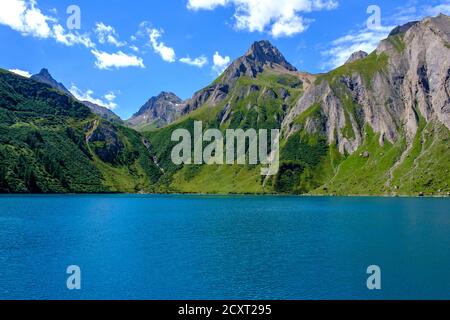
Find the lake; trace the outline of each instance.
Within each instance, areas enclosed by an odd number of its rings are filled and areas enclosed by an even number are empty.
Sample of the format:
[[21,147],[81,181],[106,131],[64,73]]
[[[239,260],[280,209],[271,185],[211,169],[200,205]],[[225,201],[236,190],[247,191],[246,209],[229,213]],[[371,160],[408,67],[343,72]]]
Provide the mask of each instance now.
[[[0,298],[5,299],[450,299],[450,199],[389,198],[214,196],[194,196],[158,195],[140,196],[118,195],[87,195],[83,196],[0,196]],[[370,291],[367,287],[367,268],[370,264],[381,267],[382,289]],[[81,268],[81,290],[68,291],[66,268],[74,264]]]

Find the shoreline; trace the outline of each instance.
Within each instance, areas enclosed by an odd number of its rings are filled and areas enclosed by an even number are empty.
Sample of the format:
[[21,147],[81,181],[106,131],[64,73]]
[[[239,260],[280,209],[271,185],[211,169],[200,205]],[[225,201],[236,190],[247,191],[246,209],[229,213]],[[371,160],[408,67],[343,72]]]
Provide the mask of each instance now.
[[249,196],[258,197],[288,197],[311,198],[450,198],[450,195],[410,195],[406,194],[400,195],[389,195],[385,194],[375,195],[365,194],[345,195],[313,194],[295,194],[249,193],[181,193],[177,192],[171,193],[131,193],[110,192],[106,193],[41,193],[37,194],[29,193],[0,193],[0,197],[16,197],[57,196],[122,196],[185,196],[222,197],[232,196],[251,197]]

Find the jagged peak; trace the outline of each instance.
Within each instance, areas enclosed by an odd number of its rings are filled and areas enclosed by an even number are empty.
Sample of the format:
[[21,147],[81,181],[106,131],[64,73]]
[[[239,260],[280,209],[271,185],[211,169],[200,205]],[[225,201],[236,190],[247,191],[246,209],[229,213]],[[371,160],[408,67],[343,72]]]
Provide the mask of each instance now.
[[61,83],[54,79],[47,68],[42,68],[40,72],[39,73],[32,76],[31,79],[35,81],[43,83],[48,85],[55,89],[59,90],[70,96],[72,96],[72,95],[68,89]]
[[42,68],[38,74],[41,75],[50,76],[51,78],[51,75],[48,69],[46,68]]
[[155,109],[154,108],[158,105],[162,105],[168,107],[169,105],[174,106],[183,104],[183,100],[176,95],[175,93],[166,91],[162,91],[156,96],[154,96],[147,100],[147,102],[140,108],[138,112],[133,115],[132,118],[134,118],[144,114],[149,110]]
[[53,77],[47,68],[42,68],[39,73],[32,76],[32,78],[37,78],[46,79],[52,81],[57,82]]
[[221,84],[228,84],[232,83],[241,76],[248,76],[253,78],[257,76],[258,73],[262,73],[267,68],[274,68],[283,69],[289,72],[298,70],[288,62],[280,51],[267,40],[255,41],[244,55],[237,59],[225,70],[224,75],[221,79]]
[[410,29],[414,26],[420,22],[418,21],[412,21],[400,26],[398,26],[395,28],[390,32],[389,37],[397,35],[403,33],[407,32]]
[[273,45],[272,43],[267,40],[261,40],[253,43],[243,58],[245,58],[258,64],[266,65],[267,64],[277,64],[291,71],[296,71],[296,68],[291,65],[285,58],[278,48]]
[[172,99],[181,100],[175,93],[168,91],[163,91],[155,97],[153,98],[160,99]]
[[368,53],[364,51],[360,50],[353,53],[352,54],[346,62],[346,64],[362,59],[366,58],[368,55]]

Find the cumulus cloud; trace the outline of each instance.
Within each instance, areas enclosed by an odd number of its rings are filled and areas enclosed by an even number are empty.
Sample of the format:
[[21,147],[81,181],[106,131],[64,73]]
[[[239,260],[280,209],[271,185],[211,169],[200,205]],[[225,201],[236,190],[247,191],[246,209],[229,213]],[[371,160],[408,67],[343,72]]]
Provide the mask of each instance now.
[[383,25],[369,30],[364,22],[364,27],[349,32],[343,36],[331,42],[331,44],[326,50],[322,51],[322,55],[326,60],[322,65],[322,70],[339,67],[345,63],[352,53],[361,50],[369,53],[375,50],[381,40],[385,39],[395,26],[402,25],[413,20],[420,20],[427,16],[435,16],[441,13],[450,14],[450,1],[446,0],[434,6],[427,5],[423,6],[407,5],[396,8],[395,14],[383,18]]
[[[68,31],[60,24],[56,18],[44,14],[39,8],[36,0],[1,0],[0,5],[0,24],[5,25],[19,32],[25,36],[31,36],[43,39],[53,39],[57,42],[67,46],[81,45],[91,49],[92,54],[96,57],[96,66],[101,69],[118,68],[126,67],[130,66],[135,67],[145,67],[142,58],[126,54],[121,51],[111,54],[95,49],[96,45],[91,39],[90,34],[81,34],[76,31]],[[124,42],[119,42],[116,30],[111,26],[106,25],[103,23],[97,23],[95,27],[94,31],[98,38],[100,44],[111,44],[120,47],[127,44]],[[54,13],[54,9],[49,11]],[[135,46],[132,50],[137,49]]]
[[166,46],[164,42],[159,42],[158,40],[162,35],[163,31],[161,30],[156,29],[152,29],[150,30],[149,31],[149,36],[151,44],[155,52],[156,53],[160,55],[163,60],[170,63],[175,62],[176,56],[174,49],[170,47]]
[[16,74],[26,78],[29,78],[33,75],[27,71],[22,70],[18,69],[10,69],[7,71],[9,71]]
[[88,35],[81,35],[76,32],[67,32],[58,22],[56,18],[46,15],[38,8],[36,0],[2,0],[0,3],[0,23],[9,27],[25,36],[30,36],[43,39],[53,38],[58,42],[68,46],[72,46],[78,44],[91,48],[95,47],[95,45],[91,40]]
[[188,65],[193,66],[200,68],[204,67],[208,62],[208,60],[206,56],[201,56],[193,59],[188,56],[187,57],[179,59],[180,62]]
[[0,4],[0,24],[8,26],[24,35],[28,35],[39,38],[49,38],[52,34],[51,29],[49,25],[54,19],[43,14],[39,8],[37,8],[37,3],[33,0],[29,1],[19,0],[2,0]]
[[271,0],[188,0],[187,8],[191,10],[212,10],[220,6],[231,5],[235,7],[234,19],[236,28],[240,30],[267,32],[275,38],[294,35],[302,32],[306,30],[311,20],[303,18],[300,14],[315,11],[335,9],[338,5],[338,0],[279,0],[275,1]]
[[425,15],[430,16],[435,16],[441,13],[448,15],[450,15],[450,1],[444,1],[444,3],[433,6],[429,5],[423,7],[423,11]]
[[92,54],[96,57],[96,62],[95,64],[97,68],[102,69],[122,68],[127,67],[136,67],[145,68],[142,58],[140,58],[134,55],[128,55],[121,51],[114,53],[109,53],[97,50],[91,50]]
[[91,41],[90,37],[87,35],[82,35],[75,33],[70,33],[72,32],[67,33],[63,27],[58,24],[53,26],[54,37],[56,41],[63,44],[67,46],[71,46],[80,44],[88,48],[93,48],[95,47],[95,43]]
[[118,35],[114,27],[105,24],[101,22],[100,23],[96,23],[95,30],[94,30],[97,36],[100,43],[103,44],[109,44],[113,45],[117,47],[122,47],[126,45],[126,42],[122,42],[118,40]]
[[361,50],[370,53],[375,50],[380,41],[386,38],[394,26],[390,26],[386,27],[379,27],[375,29],[370,29],[365,28],[359,31],[351,32],[331,42],[331,47],[323,51],[322,55],[328,59],[322,66],[322,69],[336,68],[344,64],[353,53]]
[[106,93],[108,94],[104,95],[103,99],[94,97],[94,91],[89,89],[85,91],[83,91],[76,86],[72,85],[69,91],[73,94],[74,97],[80,101],[87,101],[94,104],[113,110],[117,108],[118,107],[117,103],[115,103],[116,96],[113,91]]
[[213,57],[213,71],[217,73],[218,74],[220,74],[229,66],[231,59],[229,56],[222,56],[216,51]]

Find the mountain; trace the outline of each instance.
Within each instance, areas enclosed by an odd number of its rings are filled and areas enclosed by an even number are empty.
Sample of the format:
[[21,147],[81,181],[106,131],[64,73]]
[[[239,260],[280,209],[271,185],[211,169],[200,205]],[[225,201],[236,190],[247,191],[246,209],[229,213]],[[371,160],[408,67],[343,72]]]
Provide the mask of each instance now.
[[0,193],[68,193],[131,192],[156,192],[156,183],[163,173],[154,160],[154,154],[148,141],[134,130],[103,120],[83,104],[62,91],[54,90],[51,86],[18,76],[0,68]]
[[310,170],[314,174],[327,167],[330,173],[313,185],[318,189],[305,191],[320,193],[359,194],[376,194],[441,193],[449,191],[450,169],[448,159],[450,155],[449,135],[450,123],[450,17],[443,15],[433,18],[427,18],[417,23],[411,23],[397,28],[367,57],[350,63],[317,78],[314,85],[306,91],[283,121],[283,131],[288,143],[310,136],[320,137],[329,147],[328,153],[323,156],[320,164]]
[[[296,70],[273,45],[266,41],[255,42],[243,56],[235,60],[214,82],[183,102],[173,94],[164,93],[149,100],[128,123],[144,133],[101,118],[61,89],[17,76],[7,71],[0,70],[0,192],[149,192],[310,194],[315,195],[450,195],[450,19],[446,14],[396,27],[371,54],[357,52],[342,66],[327,73],[315,75]],[[170,140],[174,129],[186,129],[192,133],[195,121],[203,121],[203,128],[216,128],[223,133],[228,129],[281,129],[280,170],[276,176],[261,176],[260,165],[175,165],[170,158],[175,143]]]
[[[186,101],[182,113],[187,114],[206,104],[210,106],[216,106],[220,104],[225,104],[223,111],[223,116],[229,116],[227,109],[232,108],[231,104],[222,103],[228,100],[233,95],[237,95],[236,100],[244,100],[249,97],[262,92],[267,96],[271,96],[277,99],[285,100],[291,97],[291,88],[297,93],[304,85],[308,86],[312,77],[309,74],[297,72],[295,67],[288,63],[280,51],[267,41],[259,41],[252,44],[252,45],[245,55],[237,59],[209,86],[199,91],[190,99]],[[273,92],[272,87],[273,81],[276,88],[280,92]],[[242,92],[234,92],[239,88]],[[242,91],[245,87],[246,92]],[[223,122],[227,119],[221,119]]]
[[366,58],[368,55],[368,53],[363,51],[357,51],[352,54],[346,62],[345,64],[346,64],[357,61],[358,60]]
[[280,128],[283,120],[305,89],[312,85],[314,81],[314,76],[303,72],[298,72],[292,65],[288,63],[278,49],[266,41],[259,41],[254,43],[244,55],[236,60],[210,85],[194,94],[193,98],[186,100],[182,108],[182,116],[174,123],[157,131],[145,133],[154,147],[158,159],[165,172],[167,188],[177,192],[190,192],[223,193],[231,192],[246,193],[261,193],[265,190],[262,183],[259,168],[255,166],[175,166],[170,159],[171,151],[175,144],[171,140],[171,133],[178,128],[186,128],[192,132],[194,120],[203,120],[205,127],[223,130],[239,128],[272,129]]
[[116,123],[122,125],[124,125],[124,121],[117,115],[114,112],[107,108],[96,104],[89,101],[79,101],[86,106],[91,109],[92,112],[98,115],[102,118],[111,122]]
[[57,82],[51,75],[48,70],[48,69],[43,68],[39,73],[32,76],[31,77],[32,80],[46,84],[53,88],[62,92],[70,96],[72,96],[72,95],[68,89],[61,83]]
[[[147,134],[166,173],[170,178],[166,180],[169,187],[176,192],[247,193],[262,192],[328,194],[447,194],[450,190],[449,142],[450,114],[450,19],[446,14],[396,27],[372,54],[357,53],[344,65],[325,74],[313,75],[296,71],[268,41],[255,42],[245,55],[235,60],[225,72],[209,86],[198,92],[185,103],[182,117],[166,128]],[[281,170],[275,178],[261,178],[258,166],[174,166],[170,161],[170,151],[174,145],[170,140],[170,133],[177,128],[185,128],[192,131],[194,120],[202,120],[207,127],[223,131],[229,128],[282,128]]]
[[[38,74],[32,76],[31,79],[35,81],[49,85],[52,88],[58,90],[75,99],[71,92],[61,83],[55,80],[47,69],[43,68]],[[98,105],[88,101],[79,101],[83,104],[89,108],[95,113],[104,119],[120,124],[123,124],[123,121],[114,112],[103,106]]]
[[163,127],[168,124],[173,122],[180,117],[183,104],[183,101],[173,93],[169,92],[161,92],[158,96],[150,98],[140,109],[140,110],[131,117],[126,123],[131,127],[143,131],[155,129]]

